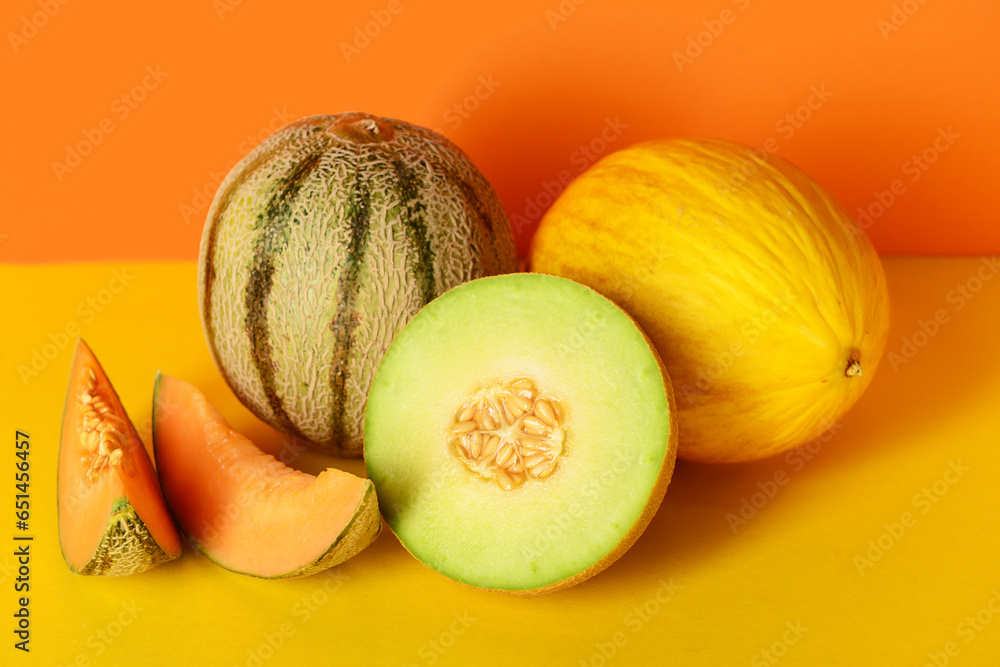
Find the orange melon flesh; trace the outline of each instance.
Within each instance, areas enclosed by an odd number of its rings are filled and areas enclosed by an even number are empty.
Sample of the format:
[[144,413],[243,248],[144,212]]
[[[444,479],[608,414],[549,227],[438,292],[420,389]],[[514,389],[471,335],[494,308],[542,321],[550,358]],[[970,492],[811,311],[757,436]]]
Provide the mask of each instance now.
[[[60,446],[58,485],[59,531],[63,555],[71,571],[83,574],[121,575],[142,571],[181,555],[180,537],[165,504],[154,468],[111,383],[91,350],[83,340],[78,341],[72,364],[63,418]],[[123,437],[121,461],[93,476],[87,476],[95,454],[84,446],[81,392],[87,388],[90,370],[95,376],[95,386],[90,393],[101,398],[115,419]]]
[[308,575],[341,562],[369,544],[381,530],[374,489],[370,481],[336,469],[327,469],[317,477],[288,467],[260,449],[233,428],[197,388],[188,383],[161,373],[157,376],[154,398],[153,437],[159,476],[170,509],[190,543],[218,564],[233,571],[265,578]]

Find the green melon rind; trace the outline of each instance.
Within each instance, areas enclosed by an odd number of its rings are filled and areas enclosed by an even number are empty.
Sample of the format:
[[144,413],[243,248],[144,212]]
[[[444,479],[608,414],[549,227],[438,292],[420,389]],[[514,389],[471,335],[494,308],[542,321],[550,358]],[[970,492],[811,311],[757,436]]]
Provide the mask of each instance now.
[[88,563],[78,570],[71,570],[80,575],[122,576],[140,573],[179,557],[181,553],[172,554],[167,552],[158,544],[134,509],[125,498],[120,498],[114,503],[105,532],[102,539]]
[[212,357],[235,394],[262,419],[329,452],[349,456],[361,456],[364,410],[369,383],[384,350],[409,318],[430,299],[453,286],[478,277],[516,271],[516,257],[510,224],[495,192],[461,150],[439,134],[401,121],[378,119],[395,130],[390,142],[351,143],[326,132],[333,122],[346,117],[375,118],[362,113],[306,118],[279,130],[239,163],[223,182],[208,214],[199,259],[199,304]]

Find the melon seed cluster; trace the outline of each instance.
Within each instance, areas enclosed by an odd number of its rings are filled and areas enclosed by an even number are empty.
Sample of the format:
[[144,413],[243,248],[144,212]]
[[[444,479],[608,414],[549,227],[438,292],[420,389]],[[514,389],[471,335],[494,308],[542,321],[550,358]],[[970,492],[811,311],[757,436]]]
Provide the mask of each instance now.
[[97,381],[95,372],[91,369],[87,369],[87,385],[79,394],[81,422],[80,432],[80,440],[87,453],[84,457],[85,462],[89,457],[90,465],[86,473],[87,480],[94,482],[100,474],[112,467],[119,465],[122,460],[126,436],[123,430],[124,426],[97,391]]
[[514,490],[530,479],[543,479],[554,473],[563,450],[565,433],[562,427],[563,415],[557,401],[541,395],[534,383],[528,378],[519,378],[506,383],[497,383],[479,390],[457,410],[451,444],[454,452],[471,470],[488,479],[492,479],[506,491]]

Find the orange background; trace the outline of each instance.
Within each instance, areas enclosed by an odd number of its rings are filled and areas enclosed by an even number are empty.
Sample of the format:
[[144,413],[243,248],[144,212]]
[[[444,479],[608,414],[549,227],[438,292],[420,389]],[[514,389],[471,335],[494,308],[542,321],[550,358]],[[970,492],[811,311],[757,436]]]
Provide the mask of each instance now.
[[[651,137],[711,135],[774,148],[824,183],[855,216],[861,206],[873,214],[869,233],[881,252],[985,253],[1000,250],[1000,236],[988,188],[998,177],[1000,97],[1000,6],[988,0],[808,3],[791,0],[728,0],[624,3],[560,0],[477,3],[410,0],[322,3],[205,0],[165,3],[50,0],[7,0],[0,11],[6,125],[0,227],[0,262],[27,262],[87,259],[194,259],[208,202],[225,170],[274,128],[295,117],[360,109],[440,129],[467,151],[497,189],[509,212],[524,219],[519,231],[522,252],[562,170],[575,173],[590,160],[578,149],[597,141],[608,119],[624,125],[605,152]],[[76,167],[56,173],[55,162],[67,163],[67,149],[96,136],[102,124],[107,131]],[[346,57],[342,43],[352,44],[368,22],[373,36]],[[935,138],[949,129],[956,136],[943,153],[933,150]],[[897,179],[897,193],[883,211],[875,192],[889,192]],[[927,150],[935,161],[922,171],[911,159]],[[473,109],[463,118],[448,111],[465,102]]]

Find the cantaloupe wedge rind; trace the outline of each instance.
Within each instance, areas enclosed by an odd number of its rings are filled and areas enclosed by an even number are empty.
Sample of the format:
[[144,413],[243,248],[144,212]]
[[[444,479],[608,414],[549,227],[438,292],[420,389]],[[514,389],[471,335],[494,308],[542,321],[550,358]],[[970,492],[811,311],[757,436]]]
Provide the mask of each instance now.
[[527,594],[554,591],[586,580],[619,558],[643,531],[660,504],[671,475],[676,454],[675,410],[669,380],[651,343],[626,313],[591,289],[565,279],[534,274],[515,274],[476,280],[455,288],[423,308],[394,340],[377,371],[368,400],[365,427],[365,462],[379,495],[383,517],[406,549],[428,566],[459,582],[485,589]]
[[382,528],[374,487],[370,481],[333,468],[315,476],[289,468],[236,432],[197,389],[184,381],[159,373],[155,382],[153,428],[154,450],[166,501],[180,528],[192,545],[218,565],[238,573],[264,578],[304,577],[345,561],[371,543]]
[[57,483],[60,545],[65,561],[72,572],[87,575],[117,576],[140,573],[181,555],[181,541],[166,506],[151,462],[113,387],[93,353],[83,340],[79,340],[74,356],[63,414]]
[[181,552],[168,553],[158,544],[134,508],[124,499],[120,499],[117,509],[113,509],[108,521],[108,528],[90,560],[77,573],[83,575],[121,576],[145,571],[178,557]]

